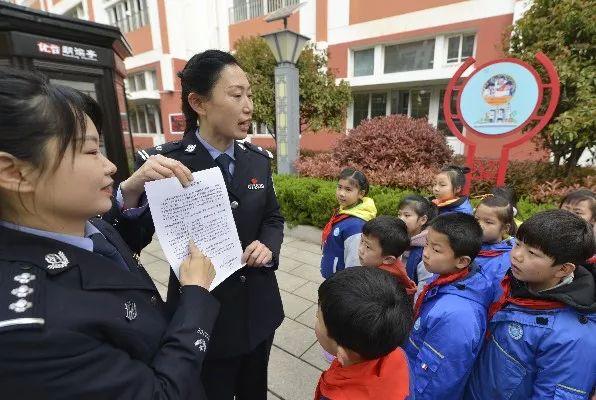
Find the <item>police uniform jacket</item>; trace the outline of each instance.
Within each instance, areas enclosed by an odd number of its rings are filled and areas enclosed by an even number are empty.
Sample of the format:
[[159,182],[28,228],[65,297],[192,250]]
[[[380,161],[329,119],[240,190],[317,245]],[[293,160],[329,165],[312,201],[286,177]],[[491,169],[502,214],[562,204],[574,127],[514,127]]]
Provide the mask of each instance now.
[[205,399],[199,376],[212,328],[218,313],[218,302],[205,290],[197,286],[184,286],[178,308],[171,319],[150,277],[133,256],[123,240],[110,225],[95,218],[92,223],[120,253],[130,270],[100,255],[66,243],[0,226],[0,399],[103,399]]
[[[270,153],[251,144],[234,142],[235,169],[231,183],[227,184],[228,194],[240,241],[243,249],[255,240],[259,240],[273,252],[273,264],[269,267],[244,267],[232,275],[211,292],[219,300],[221,307],[212,337],[207,358],[216,359],[236,356],[247,353],[273,334],[283,319],[283,310],[278,286],[274,272],[278,264],[280,250],[283,239],[283,220],[276,197],[271,176]],[[137,152],[137,170],[150,155],[160,154],[180,161],[193,172],[218,166],[194,133],[188,132],[182,141],[168,143]],[[137,220],[126,219],[115,207],[109,217],[132,248],[139,251],[151,241],[154,229],[149,209]],[[178,303],[178,280],[172,272],[169,282],[167,303],[172,306]]]

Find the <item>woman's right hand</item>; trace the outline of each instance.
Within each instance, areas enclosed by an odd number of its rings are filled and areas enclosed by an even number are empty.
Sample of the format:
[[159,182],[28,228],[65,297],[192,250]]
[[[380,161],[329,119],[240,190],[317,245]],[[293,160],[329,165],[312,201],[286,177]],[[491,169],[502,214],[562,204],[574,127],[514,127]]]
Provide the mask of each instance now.
[[144,186],[146,182],[173,177],[177,177],[183,187],[187,187],[193,179],[191,171],[183,164],[179,161],[158,154],[150,156],[139,169],[134,172],[129,178],[122,182],[120,187],[124,202],[124,209],[133,208],[138,207],[139,199],[145,190]]
[[210,259],[203,254],[198,248],[195,243],[191,240],[189,244],[190,250],[190,254],[183,261],[180,266],[179,274],[181,286],[188,285],[197,285],[209,290],[212,282],[216,275],[215,269]]

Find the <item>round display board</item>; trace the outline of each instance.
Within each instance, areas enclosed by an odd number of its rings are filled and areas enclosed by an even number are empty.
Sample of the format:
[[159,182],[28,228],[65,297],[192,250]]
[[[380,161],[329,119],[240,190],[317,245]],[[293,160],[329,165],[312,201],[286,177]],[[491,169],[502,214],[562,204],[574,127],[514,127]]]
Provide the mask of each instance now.
[[461,93],[458,104],[463,120],[467,127],[478,133],[492,136],[503,135],[513,131],[525,124],[529,120],[536,110],[540,101],[539,78],[536,72],[530,67],[520,63],[507,61],[490,64],[474,72],[467,81]]

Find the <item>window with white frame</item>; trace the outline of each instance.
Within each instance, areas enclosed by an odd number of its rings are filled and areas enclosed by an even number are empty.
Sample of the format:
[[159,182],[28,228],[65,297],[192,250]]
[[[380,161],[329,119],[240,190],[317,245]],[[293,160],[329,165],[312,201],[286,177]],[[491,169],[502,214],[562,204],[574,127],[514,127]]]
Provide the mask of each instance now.
[[122,0],[107,8],[106,10],[111,25],[117,26],[123,32],[129,32],[141,28],[149,23],[148,11],[147,9],[146,0]]
[[384,73],[390,73],[429,69],[433,68],[434,51],[435,43],[435,38],[431,39],[407,43],[385,46],[384,51]]
[[415,90],[410,90],[410,104],[409,113],[410,117],[415,118],[428,118],[430,105],[431,94],[431,90],[427,89],[419,89]]
[[159,123],[159,107],[152,104],[133,105],[129,110],[130,126],[132,133],[137,134],[156,134],[162,132]]
[[129,92],[133,92],[145,90],[155,90],[158,88],[157,84],[156,75],[155,71],[151,70],[152,71],[143,71],[132,74],[129,74],[126,80],[127,89]]
[[63,14],[63,15],[68,17],[80,19],[84,19],[85,17],[84,9],[82,3],[78,3],[78,4],[67,11]]
[[374,71],[374,48],[369,49],[353,51],[353,76],[364,76],[373,75]]
[[369,117],[369,105],[370,93],[359,93],[353,95],[353,127],[357,127],[361,121]]
[[458,35],[447,37],[447,63],[456,63],[465,61],[469,57],[473,56],[474,50],[475,38],[475,34],[458,34]]
[[428,118],[430,110],[433,90],[429,88],[392,90],[386,92],[358,93],[353,93],[353,127],[357,127],[364,119],[391,114],[402,114],[407,115],[413,118]]
[[[437,129],[442,131],[446,136],[453,136],[447,125],[445,120],[444,113],[443,101],[446,91],[442,88],[439,95],[439,105],[438,114]],[[454,114],[456,110],[456,96],[451,96],[451,109],[450,111]],[[454,122],[459,131],[463,133],[463,124],[459,120],[454,120]]]

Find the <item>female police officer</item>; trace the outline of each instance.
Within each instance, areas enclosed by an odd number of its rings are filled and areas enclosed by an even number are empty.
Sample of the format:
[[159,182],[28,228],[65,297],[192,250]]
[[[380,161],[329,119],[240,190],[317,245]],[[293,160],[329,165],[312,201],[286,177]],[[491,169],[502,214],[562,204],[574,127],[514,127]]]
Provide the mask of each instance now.
[[[266,399],[267,385],[267,365],[274,332],[284,318],[279,291],[274,273],[283,237],[283,221],[275,195],[271,177],[270,154],[248,143],[240,143],[235,140],[245,138],[250,127],[253,108],[251,89],[246,75],[231,54],[215,50],[210,50],[193,56],[179,74],[182,88],[182,106],[186,119],[187,128],[182,141],[169,143],[138,152],[137,171],[121,185],[122,199],[121,209],[126,210],[143,204],[144,182],[176,175],[183,183],[191,171],[197,171],[218,166],[222,171],[228,191],[229,198],[247,266],[236,272],[214,290],[213,295],[222,303],[203,370],[202,378],[209,400],[247,399],[252,400]],[[131,246],[139,250],[150,242],[154,230],[149,211],[136,218],[120,215],[113,219],[117,227]],[[171,273],[168,291],[168,304],[178,304],[178,281]],[[127,212],[131,214],[143,212],[143,208]]]
[[50,84],[43,77],[21,71],[0,69],[0,394],[3,399],[205,399],[202,387],[194,377],[199,373],[218,310],[217,301],[207,292],[215,273],[210,261],[194,247],[180,269],[182,291],[178,305],[171,320],[150,278],[112,226],[93,216],[110,210],[114,167],[99,151],[99,134],[101,127],[101,112],[93,99],[73,89]]

